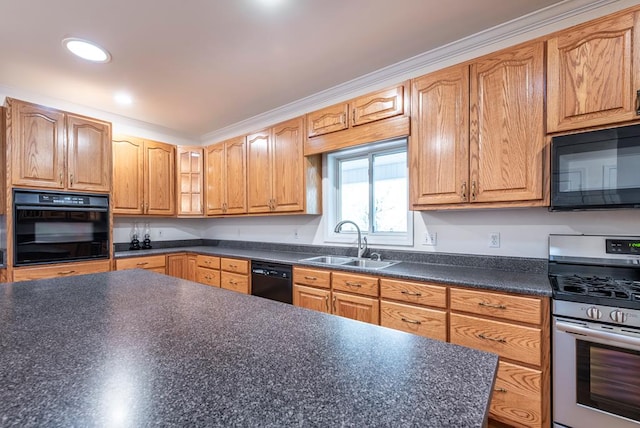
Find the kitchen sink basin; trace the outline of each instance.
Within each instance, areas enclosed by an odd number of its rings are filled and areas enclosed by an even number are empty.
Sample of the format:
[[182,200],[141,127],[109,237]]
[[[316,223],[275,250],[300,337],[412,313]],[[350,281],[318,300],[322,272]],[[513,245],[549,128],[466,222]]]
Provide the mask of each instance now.
[[391,261],[380,261],[368,259],[354,259],[350,261],[342,264],[342,266],[347,266],[364,268],[369,269],[382,269],[396,264],[399,262]]
[[317,263],[331,265],[346,266],[367,269],[382,269],[400,263],[396,261],[381,261],[369,259],[338,256],[316,256],[310,258],[302,259],[301,261]]

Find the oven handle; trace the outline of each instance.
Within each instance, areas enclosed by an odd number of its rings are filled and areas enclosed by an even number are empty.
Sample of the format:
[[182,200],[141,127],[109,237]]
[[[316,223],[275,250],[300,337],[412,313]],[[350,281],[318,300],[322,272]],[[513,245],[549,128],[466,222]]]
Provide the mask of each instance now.
[[567,323],[560,321],[556,321],[555,325],[558,330],[570,333],[582,335],[584,336],[597,338],[613,342],[635,346],[640,346],[640,338],[636,338],[622,335],[599,331]]
[[98,207],[76,206],[67,206],[63,205],[49,206],[20,205],[19,205],[14,208],[17,210],[28,210],[51,211],[58,211],[81,212],[108,212],[108,207]]

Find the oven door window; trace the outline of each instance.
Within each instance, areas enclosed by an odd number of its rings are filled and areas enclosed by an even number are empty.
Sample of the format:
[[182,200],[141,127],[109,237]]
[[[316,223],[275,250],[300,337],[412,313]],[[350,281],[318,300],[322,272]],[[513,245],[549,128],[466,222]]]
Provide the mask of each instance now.
[[54,210],[40,209],[18,209],[16,210],[15,229],[15,261],[17,265],[77,260],[108,257],[108,211],[97,210],[59,209]]
[[579,404],[640,422],[640,352],[576,339],[577,395],[577,400]]

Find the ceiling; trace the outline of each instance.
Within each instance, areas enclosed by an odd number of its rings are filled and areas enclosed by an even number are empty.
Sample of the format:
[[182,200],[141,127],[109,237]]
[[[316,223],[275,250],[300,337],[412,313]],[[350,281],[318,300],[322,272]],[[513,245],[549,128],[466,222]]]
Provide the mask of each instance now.
[[[0,7],[3,23],[0,27],[0,85],[85,106],[167,128],[195,138],[319,92],[480,31],[559,2],[555,0],[446,0],[282,0],[270,5],[264,0],[103,0],[98,2],[83,0],[1,0]],[[61,40],[70,36],[88,39],[108,49],[113,60],[106,64],[89,63],[73,56],[62,47]],[[118,105],[113,98],[117,91],[128,91],[135,101],[129,106]]]

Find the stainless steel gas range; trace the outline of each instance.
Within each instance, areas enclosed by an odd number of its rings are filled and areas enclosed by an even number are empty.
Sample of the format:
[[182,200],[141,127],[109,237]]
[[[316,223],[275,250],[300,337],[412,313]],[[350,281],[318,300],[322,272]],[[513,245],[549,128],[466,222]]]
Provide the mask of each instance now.
[[640,236],[627,236],[549,235],[549,277],[553,290],[553,358],[552,362],[553,384],[553,413],[554,427],[588,428],[593,427],[619,428],[640,427]]

